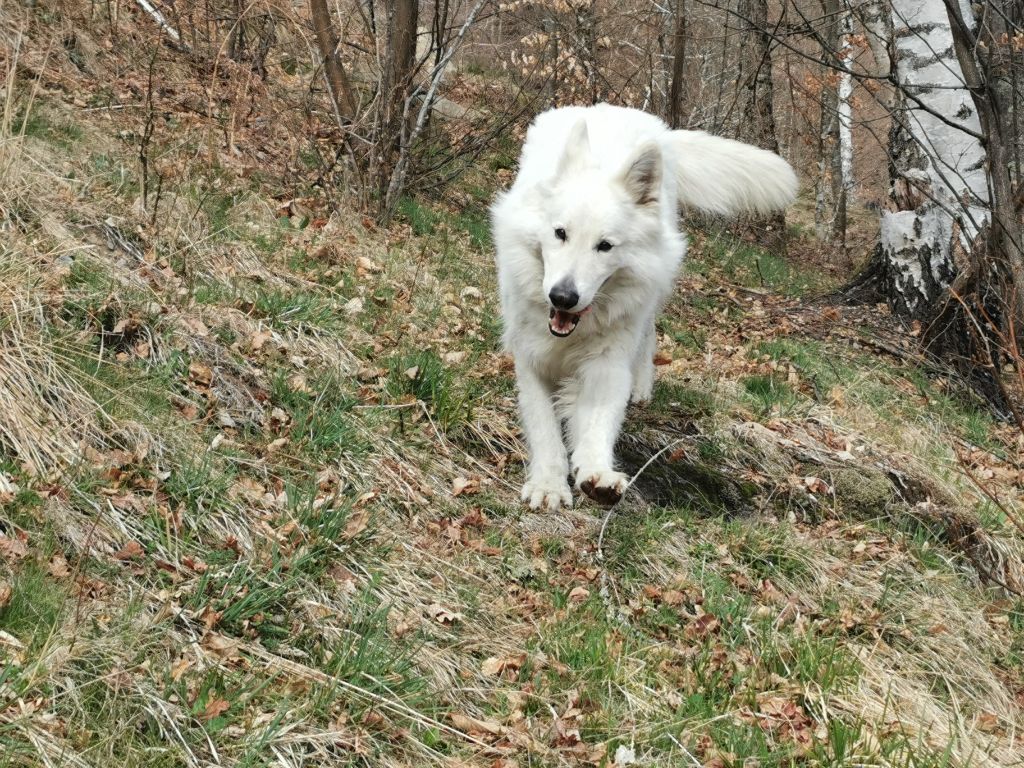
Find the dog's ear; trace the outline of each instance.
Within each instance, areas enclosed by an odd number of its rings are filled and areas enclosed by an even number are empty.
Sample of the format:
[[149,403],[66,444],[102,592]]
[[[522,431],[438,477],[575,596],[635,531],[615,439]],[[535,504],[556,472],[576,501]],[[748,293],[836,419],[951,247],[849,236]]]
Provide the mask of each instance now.
[[647,142],[639,147],[627,162],[620,175],[620,182],[637,205],[645,205],[657,201],[662,177],[662,153],[659,145],[653,142]]
[[569,172],[583,169],[589,159],[590,153],[589,135],[585,119],[580,119],[573,127],[569,134],[567,141],[558,165],[556,178],[564,178]]

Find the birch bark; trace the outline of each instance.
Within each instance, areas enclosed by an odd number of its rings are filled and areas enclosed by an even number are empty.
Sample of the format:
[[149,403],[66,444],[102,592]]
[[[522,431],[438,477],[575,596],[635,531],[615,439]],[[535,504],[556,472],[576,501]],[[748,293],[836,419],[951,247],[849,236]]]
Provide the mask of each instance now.
[[[957,271],[954,255],[958,247],[969,248],[988,217],[988,191],[979,119],[956,56],[949,21],[942,0],[891,0],[895,80],[894,116],[890,139],[891,177],[889,208],[881,214],[880,235],[884,290],[897,312],[910,317],[924,317],[931,305],[952,280]],[[968,3],[959,3],[966,18],[972,13]]]

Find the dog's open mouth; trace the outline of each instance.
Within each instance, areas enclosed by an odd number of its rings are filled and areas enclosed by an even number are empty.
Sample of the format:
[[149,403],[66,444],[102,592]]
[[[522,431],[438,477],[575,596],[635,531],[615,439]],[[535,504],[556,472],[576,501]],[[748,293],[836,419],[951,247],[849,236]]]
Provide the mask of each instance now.
[[578,313],[574,313],[553,308],[550,309],[549,318],[549,329],[552,334],[558,337],[567,337],[573,332],[580,321],[582,316],[591,310],[590,305]]

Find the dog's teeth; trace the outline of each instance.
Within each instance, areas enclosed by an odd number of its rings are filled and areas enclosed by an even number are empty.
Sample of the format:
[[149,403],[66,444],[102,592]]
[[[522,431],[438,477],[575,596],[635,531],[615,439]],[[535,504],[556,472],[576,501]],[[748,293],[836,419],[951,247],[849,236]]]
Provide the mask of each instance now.
[[552,309],[549,320],[549,329],[554,336],[565,337],[571,334],[578,324],[581,318],[581,313],[575,313],[567,312],[562,310]]

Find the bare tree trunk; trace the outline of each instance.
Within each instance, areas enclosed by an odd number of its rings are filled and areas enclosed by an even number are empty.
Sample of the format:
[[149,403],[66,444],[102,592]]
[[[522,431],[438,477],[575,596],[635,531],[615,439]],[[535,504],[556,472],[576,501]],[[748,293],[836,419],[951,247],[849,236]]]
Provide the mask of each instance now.
[[[384,194],[379,218],[384,223],[389,222],[397,207],[399,197],[403,191],[412,156],[410,151],[422,132],[437,97],[437,93],[447,69],[456,53],[461,47],[479,12],[491,0],[477,0],[467,14],[458,32],[446,43],[444,52],[425,81],[414,89],[404,101],[404,107],[409,113],[409,128],[402,131],[399,153]],[[413,121],[413,104],[417,96],[422,96],[422,101]]]
[[668,112],[670,128],[676,129],[681,127],[685,86],[685,68],[687,29],[685,0],[677,0],[675,19],[675,31],[673,37],[673,60]]
[[[891,72],[891,62],[889,54],[889,43],[892,38],[892,17],[887,0],[867,0],[858,6],[858,17],[863,27],[867,44],[874,60],[872,74],[879,78],[886,78]],[[882,93],[876,95],[884,107],[888,105],[888,100]]]
[[[753,72],[746,78],[745,87],[747,92],[742,111],[741,126],[741,137],[753,144],[776,153],[779,149],[773,105],[774,95],[771,54],[772,30],[768,27],[767,12],[767,0],[740,0],[739,17],[747,20],[745,40],[747,50],[746,59],[753,64]],[[785,251],[785,213],[779,212],[763,219],[755,220],[751,227],[760,241],[770,248],[781,251]]]
[[551,47],[550,57],[551,61],[551,75],[548,81],[548,95],[547,100],[550,107],[557,107],[557,98],[559,90],[560,58],[560,39],[558,26],[554,18],[547,16],[543,22],[543,29],[550,39]]
[[416,40],[418,25],[418,0],[389,0],[387,4],[387,48],[381,87],[382,103],[385,117],[384,124],[391,126],[396,115],[400,118],[403,111],[405,97],[408,93],[416,64]]
[[897,89],[890,137],[891,183],[889,209],[881,215],[880,246],[883,291],[898,314],[925,320],[958,271],[954,252],[971,248],[988,217],[988,194],[985,170],[986,154],[979,140],[981,126],[953,49],[953,39],[944,7],[930,0],[892,0]]
[[[822,80],[820,99],[820,123],[818,147],[818,176],[816,183],[815,229],[820,240],[831,240],[837,228],[837,215],[841,192],[840,180],[842,175],[840,164],[839,97],[838,89],[832,86],[831,77]],[[833,42],[840,38],[840,0],[823,0],[821,6],[826,22],[822,30],[821,55],[823,62],[831,62],[834,58]]]
[[588,96],[590,103],[596,103],[600,100],[599,85],[599,66],[597,52],[597,25],[598,21],[593,3],[582,3],[574,6],[574,12],[578,39],[576,40],[577,58],[582,63],[586,73]]
[[403,133],[408,133],[412,126],[403,124],[403,117],[412,117],[414,112],[406,106],[416,65],[416,39],[418,27],[418,0],[387,0],[387,38],[383,70],[381,79],[375,139],[377,160],[376,174],[383,202],[400,151]]
[[337,51],[338,39],[335,33],[326,0],[309,0],[309,4],[315,33],[319,50],[324,63],[325,75],[330,93],[340,122],[351,122],[356,114],[356,104],[351,85]]
[[846,248],[848,206],[853,196],[854,183],[853,172],[852,100],[853,82],[852,69],[854,62],[853,49],[851,38],[853,31],[853,20],[848,0],[841,0],[839,51],[839,59],[842,69],[837,90],[837,101],[839,144],[839,195],[835,229],[838,233],[841,246],[844,252]]
[[[995,7],[1006,3],[995,3],[990,7],[982,6],[982,16],[979,20],[980,34],[975,33],[969,11],[965,14],[955,0],[945,0],[956,55],[978,115],[987,157],[989,199],[991,204],[991,228],[986,240],[988,264],[1000,266],[1010,273],[1011,290],[1003,296],[1007,307],[1020,327],[1024,327],[1024,218],[1015,203],[1012,162],[1014,135],[1010,121],[1013,110],[1012,95],[998,85],[1000,80],[1008,80],[1010,60],[999,54],[1001,38],[1007,41],[1011,34],[1004,9]],[[1005,45],[1010,52],[1013,46]]]

